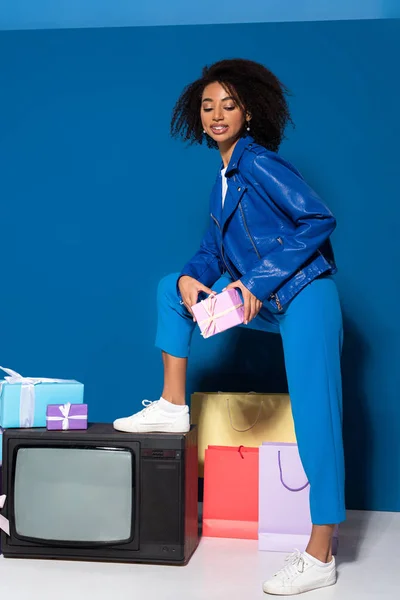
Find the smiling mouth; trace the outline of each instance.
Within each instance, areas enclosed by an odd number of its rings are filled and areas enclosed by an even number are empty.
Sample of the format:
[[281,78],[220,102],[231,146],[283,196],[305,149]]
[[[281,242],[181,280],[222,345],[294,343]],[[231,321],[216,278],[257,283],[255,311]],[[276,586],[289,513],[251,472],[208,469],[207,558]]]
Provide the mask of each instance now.
[[219,135],[223,134],[224,133],[228,130],[228,126],[222,125],[218,126],[211,126],[211,129],[214,134]]

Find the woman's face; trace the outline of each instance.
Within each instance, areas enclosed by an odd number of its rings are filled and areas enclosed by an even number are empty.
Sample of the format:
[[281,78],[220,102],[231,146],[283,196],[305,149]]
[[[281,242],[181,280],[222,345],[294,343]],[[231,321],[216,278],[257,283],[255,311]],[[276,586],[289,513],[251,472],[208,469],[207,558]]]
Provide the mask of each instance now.
[[245,111],[239,106],[235,100],[220,83],[215,82],[206,86],[202,94],[201,111],[201,119],[204,130],[211,138],[217,142],[220,147],[226,147],[236,142],[240,136],[245,123]]

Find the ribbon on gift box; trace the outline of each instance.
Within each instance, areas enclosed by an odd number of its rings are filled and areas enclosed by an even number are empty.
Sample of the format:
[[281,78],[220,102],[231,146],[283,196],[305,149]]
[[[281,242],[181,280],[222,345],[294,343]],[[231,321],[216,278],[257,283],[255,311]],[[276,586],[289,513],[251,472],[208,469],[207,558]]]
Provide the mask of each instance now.
[[3,381],[0,381],[0,394],[4,383],[21,385],[20,398],[20,427],[25,428],[33,427],[35,406],[35,385],[43,383],[62,383],[71,382],[75,380],[70,380],[46,378],[38,378],[24,377],[18,373],[10,369],[6,368],[0,366],[0,369],[9,375],[5,376]]
[[201,302],[206,312],[209,316],[201,321],[200,321],[199,325],[201,326],[207,323],[207,324],[201,335],[205,338],[209,337],[215,334],[219,331],[217,323],[218,319],[243,306],[243,303],[241,303],[234,305],[225,310],[215,314],[215,310],[217,301],[215,293],[210,295],[210,296]]
[[62,430],[69,430],[69,419],[82,419],[86,420],[86,415],[70,415],[71,403],[67,403],[59,406],[59,411],[60,409],[61,416],[47,416],[46,419],[48,421],[62,421]]
[[[9,520],[4,517],[5,516],[0,515],[0,529],[4,531],[7,535],[10,535],[9,522]],[[6,495],[1,495],[0,498],[0,511],[4,506],[4,504],[6,499]]]

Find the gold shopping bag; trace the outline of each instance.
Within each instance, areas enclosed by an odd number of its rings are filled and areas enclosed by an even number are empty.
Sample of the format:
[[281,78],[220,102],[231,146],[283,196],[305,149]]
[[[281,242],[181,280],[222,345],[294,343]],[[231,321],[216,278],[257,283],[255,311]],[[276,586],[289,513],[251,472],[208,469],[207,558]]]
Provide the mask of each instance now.
[[204,462],[205,450],[209,445],[218,446],[234,446],[259,447],[264,441],[277,442],[296,442],[289,394],[233,393],[220,392],[210,393],[198,393],[191,395],[191,423],[198,426],[199,477],[204,477]]

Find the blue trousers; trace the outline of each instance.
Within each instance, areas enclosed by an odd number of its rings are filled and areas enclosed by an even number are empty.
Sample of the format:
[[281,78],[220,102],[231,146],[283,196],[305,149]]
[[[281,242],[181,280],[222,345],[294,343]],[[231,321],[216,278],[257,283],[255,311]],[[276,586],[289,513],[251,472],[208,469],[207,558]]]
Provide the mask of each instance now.
[[[279,312],[264,304],[259,314],[246,327],[267,332],[279,333],[282,337],[286,371],[299,452],[305,472],[310,483],[310,506],[312,522],[317,525],[341,523],[345,518],[344,475],[344,457],[342,435],[342,389],[340,364],[343,334],[341,309],[336,285],[332,277],[327,276],[315,280],[309,284]],[[196,326],[190,314],[180,301],[177,290],[178,273],[163,277],[158,288],[158,325],[155,345],[167,353],[177,357],[188,357],[192,335]],[[225,274],[211,288],[218,293],[232,281]]]

